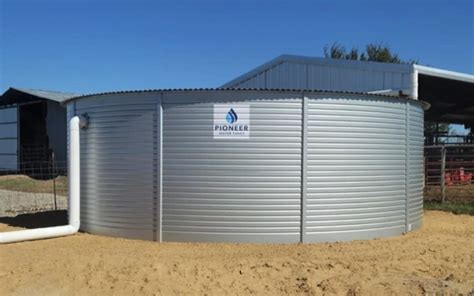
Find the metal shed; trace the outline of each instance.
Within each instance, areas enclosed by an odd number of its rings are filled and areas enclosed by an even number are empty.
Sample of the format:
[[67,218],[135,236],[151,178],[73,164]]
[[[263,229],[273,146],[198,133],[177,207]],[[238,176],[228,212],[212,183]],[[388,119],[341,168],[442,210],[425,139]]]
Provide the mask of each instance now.
[[60,103],[65,100],[79,95],[77,94],[39,90],[16,88],[9,88],[0,98],[0,172],[15,172],[20,171],[30,175],[41,170],[41,166],[50,161],[54,152],[56,161],[66,168],[66,110]]
[[236,89],[203,89],[199,90],[157,90],[108,93],[84,96],[67,101],[67,116],[87,114],[90,126],[81,135],[81,230],[91,233],[159,241],[270,242],[314,242],[362,239],[396,235],[419,228],[422,220],[423,162],[423,102],[401,98],[357,93],[288,90]]
[[242,88],[282,88],[316,90],[330,90],[379,93],[405,96],[416,99],[421,99],[429,103],[432,107],[426,113],[426,121],[466,124],[466,127],[474,127],[474,75],[446,70],[414,64],[399,64],[333,59],[326,58],[289,55],[282,55],[226,83],[221,87]]

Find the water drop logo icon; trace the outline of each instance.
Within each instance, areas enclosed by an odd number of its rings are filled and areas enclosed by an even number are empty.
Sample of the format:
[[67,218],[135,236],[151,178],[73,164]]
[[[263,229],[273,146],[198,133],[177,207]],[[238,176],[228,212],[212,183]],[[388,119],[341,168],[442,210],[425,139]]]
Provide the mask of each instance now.
[[226,118],[226,120],[229,124],[233,124],[233,123],[237,122],[238,118],[238,116],[236,112],[231,108],[226,115],[225,120]]

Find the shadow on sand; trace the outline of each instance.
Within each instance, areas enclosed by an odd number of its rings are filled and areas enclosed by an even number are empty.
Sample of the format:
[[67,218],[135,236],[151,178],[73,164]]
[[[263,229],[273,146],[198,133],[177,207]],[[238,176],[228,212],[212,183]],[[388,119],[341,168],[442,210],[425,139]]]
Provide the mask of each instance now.
[[58,211],[48,211],[29,214],[24,214],[18,215],[14,217],[0,217],[0,223],[6,224],[13,227],[34,228],[38,228],[54,226],[67,225],[67,210],[60,210]]

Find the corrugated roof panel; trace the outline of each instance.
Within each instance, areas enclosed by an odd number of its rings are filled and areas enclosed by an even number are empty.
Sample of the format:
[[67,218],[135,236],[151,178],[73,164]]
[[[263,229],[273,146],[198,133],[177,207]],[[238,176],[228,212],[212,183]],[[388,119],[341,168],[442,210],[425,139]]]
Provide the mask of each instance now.
[[80,94],[62,92],[45,90],[30,89],[18,88],[12,88],[12,89],[32,95],[41,98],[51,100],[58,102],[62,102],[68,99],[75,97],[80,96]]
[[[249,86],[259,88],[279,88],[321,90],[332,90],[358,92],[371,92],[385,90],[401,91],[405,94],[416,97],[418,86],[413,76],[417,73],[434,77],[439,77],[456,81],[474,83],[474,75],[411,64],[398,64],[364,61],[344,60],[316,57],[312,57],[288,55],[282,55],[238,77],[223,85],[223,88]],[[266,77],[265,83],[256,77]]]
[[[274,67],[278,67],[279,64],[292,65],[307,65],[309,70],[309,68],[319,68],[331,72],[331,69],[341,69],[357,71],[380,72],[409,73],[413,72],[413,65],[409,64],[397,64],[347,60],[341,60],[317,57],[312,57],[288,55],[282,55],[242,75],[223,85],[222,87],[234,87],[239,86],[242,81],[247,81],[260,74],[266,72],[272,72]],[[294,85],[289,86],[284,84],[280,85],[259,85],[259,87],[302,88],[298,84],[300,83],[304,83],[305,79],[301,82],[299,81]],[[291,76],[291,81],[295,82],[296,77]],[[301,79],[305,78],[304,75],[300,75]],[[331,89],[339,89],[332,86]],[[308,80],[310,85],[312,80]],[[286,79],[285,83],[289,81]]]
[[[405,64],[394,64],[331,59],[325,58],[315,58],[283,55],[243,75],[224,85],[224,87],[237,87],[248,86],[260,88],[282,88],[297,89],[349,91],[362,92],[377,91],[387,89],[402,90],[409,95],[412,84],[410,76],[413,71],[413,65]],[[265,76],[265,82],[260,78]]]

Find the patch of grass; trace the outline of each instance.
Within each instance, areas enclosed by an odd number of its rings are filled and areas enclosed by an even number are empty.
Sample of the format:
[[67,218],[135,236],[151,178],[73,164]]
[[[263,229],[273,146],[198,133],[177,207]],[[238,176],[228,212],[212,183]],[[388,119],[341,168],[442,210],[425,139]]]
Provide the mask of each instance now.
[[[36,180],[24,175],[12,175],[8,176],[0,176],[0,189],[14,191],[26,192],[35,193],[53,193],[53,180]],[[55,179],[56,183],[56,193],[59,195],[66,195],[68,188],[68,182],[67,177],[59,176]]]
[[424,204],[424,209],[431,210],[435,210],[446,211],[451,212],[455,214],[464,214],[473,215],[474,217],[474,202],[462,203],[443,203],[432,201],[425,201]]
[[[450,203],[470,203],[474,202],[474,184],[464,185],[446,186],[446,200]],[[424,189],[424,197],[425,201],[441,201],[441,186],[426,186]]]

